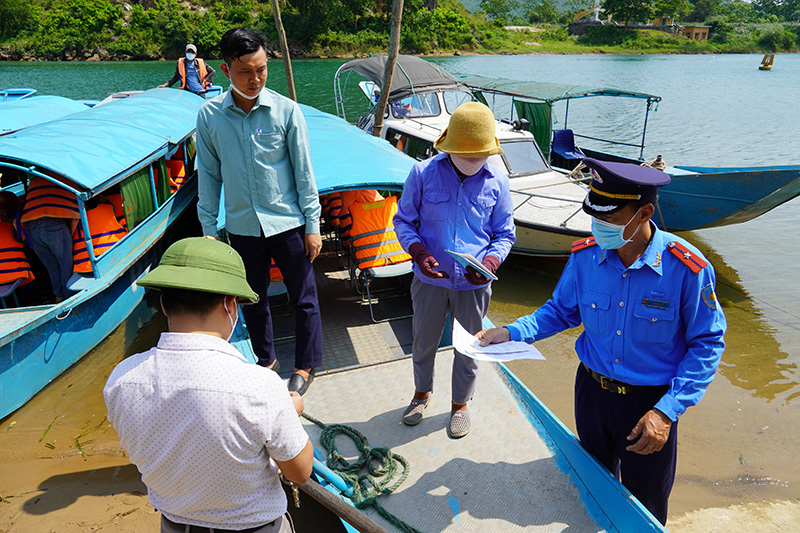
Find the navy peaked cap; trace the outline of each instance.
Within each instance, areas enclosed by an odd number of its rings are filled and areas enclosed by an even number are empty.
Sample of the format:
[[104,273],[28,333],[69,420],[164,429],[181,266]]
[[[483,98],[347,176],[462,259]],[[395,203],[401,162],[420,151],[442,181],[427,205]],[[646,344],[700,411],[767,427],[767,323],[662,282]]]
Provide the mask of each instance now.
[[611,214],[620,210],[632,201],[653,199],[657,197],[658,187],[666,185],[672,180],[666,172],[649,167],[635,164],[603,161],[591,158],[583,158],[583,162],[591,171],[592,179],[589,192],[584,200],[583,210],[590,215],[596,217]]

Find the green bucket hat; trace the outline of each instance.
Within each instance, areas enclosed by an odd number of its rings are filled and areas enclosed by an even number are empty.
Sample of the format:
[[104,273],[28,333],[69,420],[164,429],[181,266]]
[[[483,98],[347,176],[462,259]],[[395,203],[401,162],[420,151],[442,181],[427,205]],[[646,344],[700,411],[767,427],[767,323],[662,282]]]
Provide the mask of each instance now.
[[158,289],[167,288],[190,290],[236,296],[244,305],[258,302],[258,296],[247,283],[244,264],[239,254],[227,244],[213,239],[202,237],[193,237],[180,240],[172,244],[165,252],[156,268],[138,281],[136,285]]

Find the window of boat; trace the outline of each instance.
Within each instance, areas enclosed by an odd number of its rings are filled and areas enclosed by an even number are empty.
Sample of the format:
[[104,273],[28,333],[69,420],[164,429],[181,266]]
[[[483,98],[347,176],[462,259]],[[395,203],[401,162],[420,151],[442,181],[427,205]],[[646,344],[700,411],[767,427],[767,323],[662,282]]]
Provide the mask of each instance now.
[[394,146],[408,155],[418,160],[424,160],[434,155],[439,152],[433,148],[432,143],[407,134],[391,128],[387,130],[387,140]]
[[445,106],[445,108],[448,114],[452,114],[455,109],[464,103],[469,102],[474,100],[473,96],[469,92],[461,91],[446,91],[442,93]]
[[395,118],[413,118],[437,116],[441,113],[439,102],[436,93],[425,93],[423,94],[416,94],[393,102],[391,106],[393,114]]
[[504,153],[504,157],[510,170],[510,174],[529,174],[548,170],[548,166],[533,139],[525,141],[504,142],[500,144]]
[[155,211],[155,203],[153,198],[150,177],[149,166],[141,169],[124,180],[120,185],[120,191],[124,200],[125,212],[125,216],[129,231],[132,230],[140,223]]

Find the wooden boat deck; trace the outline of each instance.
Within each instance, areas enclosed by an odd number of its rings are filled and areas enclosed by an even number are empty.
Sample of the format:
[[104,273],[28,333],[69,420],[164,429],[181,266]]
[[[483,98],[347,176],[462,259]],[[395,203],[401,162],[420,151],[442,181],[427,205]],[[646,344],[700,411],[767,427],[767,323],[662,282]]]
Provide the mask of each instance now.
[[[421,423],[414,427],[405,426],[400,419],[414,389],[411,362],[411,320],[405,319],[377,324],[371,323],[368,307],[350,285],[348,273],[341,258],[329,253],[315,261],[323,320],[324,361],[305,399],[306,412],[326,424],[344,424],[361,432],[373,447],[385,446],[409,460],[410,476],[394,494],[381,498],[381,504],[401,519],[424,532],[457,531],[552,531],[591,532],[604,530],[589,514],[578,489],[561,469],[547,441],[504,382],[497,364],[481,362],[475,399],[469,404],[473,431],[461,440],[450,439],[445,431],[449,416],[452,349],[445,349],[437,356],[435,393]],[[273,300],[275,338],[285,337],[276,347],[284,379],[291,374],[294,360],[293,313],[288,305],[280,305],[280,295]],[[411,311],[410,297],[394,290],[375,306],[377,317],[408,315]],[[340,435],[335,442],[347,458],[358,457],[350,439]],[[306,420],[302,420],[318,449],[321,428]],[[389,531],[396,530],[372,509],[366,513]]]

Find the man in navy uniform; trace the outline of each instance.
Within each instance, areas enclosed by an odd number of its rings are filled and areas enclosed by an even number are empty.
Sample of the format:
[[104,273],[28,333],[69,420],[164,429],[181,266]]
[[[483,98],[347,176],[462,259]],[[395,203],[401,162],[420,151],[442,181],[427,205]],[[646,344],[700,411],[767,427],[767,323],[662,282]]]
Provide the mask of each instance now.
[[580,361],[575,384],[575,413],[577,432],[583,446],[616,476],[661,523],[666,523],[668,498],[675,478],[678,418],[691,406],[698,404],[714,376],[724,348],[725,318],[714,293],[715,273],[701,253],[685,240],[659,229],[652,220],[658,187],[670,183],[669,175],[653,168],[586,158],[582,161],[590,168],[593,179],[582,209],[592,217],[592,237],[578,241],[550,300],[534,312],[504,327],[481,331],[477,335],[483,345],[511,340],[533,342],[582,324],[584,329],[575,344]]

